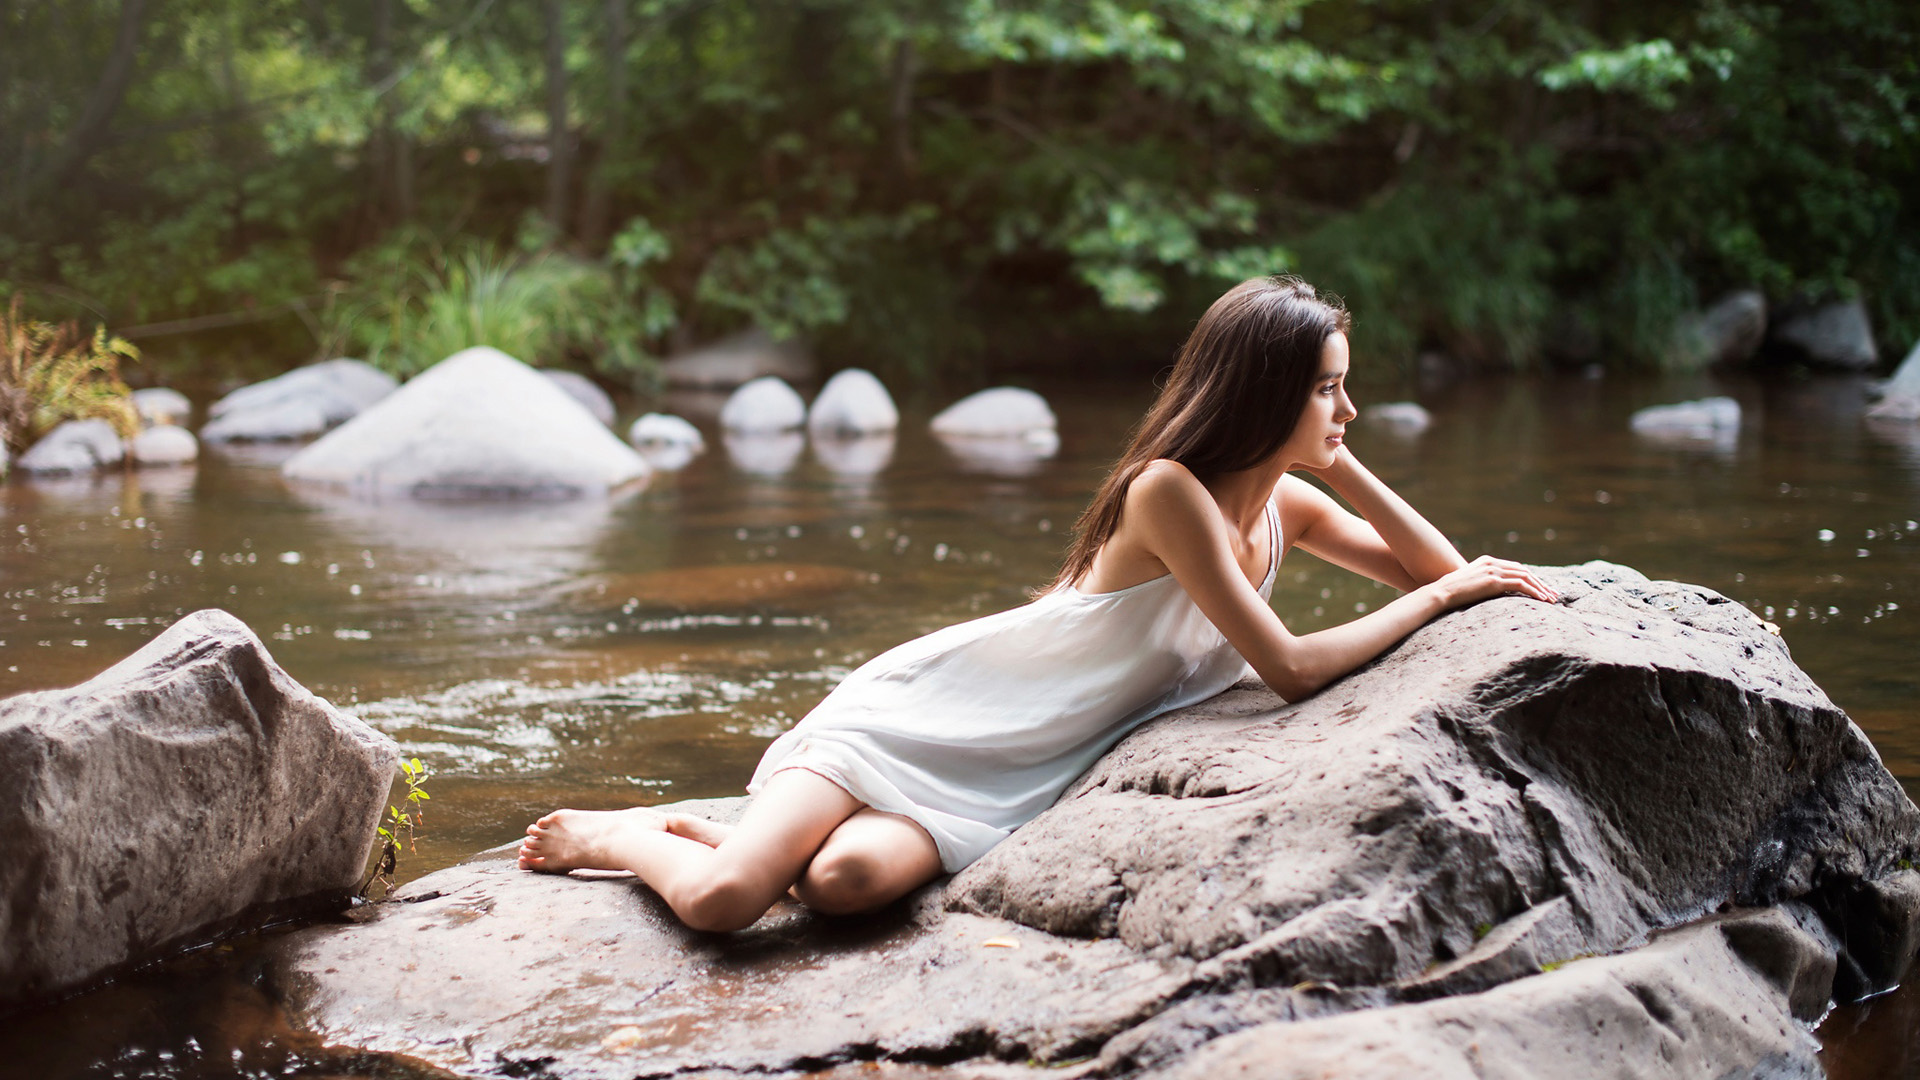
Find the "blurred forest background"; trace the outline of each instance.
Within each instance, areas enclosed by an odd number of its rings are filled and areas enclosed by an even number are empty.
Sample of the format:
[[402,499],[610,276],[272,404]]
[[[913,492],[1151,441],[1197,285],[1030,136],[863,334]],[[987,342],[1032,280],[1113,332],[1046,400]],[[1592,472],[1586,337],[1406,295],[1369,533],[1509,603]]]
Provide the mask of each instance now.
[[1405,365],[1424,349],[1494,368],[1548,363],[1672,366],[1674,321],[1732,287],[1759,287],[1778,305],[1863,295],[1886,354],[1900,355],[1920,331],[1920,33],[1912,0],[1374,0],[800,0],[779,4],[723,0],[0,0],[0,300],[18,292],[32,317],[105,324],[146,351],[145,375],[256,375],[327,355],[359,355],[406,374],[478,338],[532,361],[644,386],[657,356],[752,325],[810,341],[831,368],[854,363],[907,380],[1158,366],[1211,298],[1246,275],[1291,270],[1348,299],[1363,354]]

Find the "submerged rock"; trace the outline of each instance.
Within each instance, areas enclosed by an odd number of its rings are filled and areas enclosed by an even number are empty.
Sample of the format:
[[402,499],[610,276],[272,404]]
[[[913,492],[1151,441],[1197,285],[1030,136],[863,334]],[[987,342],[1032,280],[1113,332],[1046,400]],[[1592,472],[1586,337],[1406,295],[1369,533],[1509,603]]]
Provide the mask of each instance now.
[[649,474],[646,462],[560,387],[529,366],[492,348],[476,347],[455,354],[408,382],[403,388],[287,460],[282,471],[290,479],[330,486],[369,496],[396,495],[424,498],[564,498],[601,495]]
[[577,372],[547,369],[541,373],[558,386],[603,424],[612,427],[616,418],[616,409],[609,395],[589,378]]
[[15,463],[15,467],[27,474],[48,475],[87,473],[120,465],[125,459],[126,447],[118,432],[109,421],[95,418],[63,421],[27,449]]
[[877,377],[864,369],[850,368],[839,372],[828,379],[808,411],[806,426],[814,437],[855,437],[890,432],[898,428],[899,412],[890,395]]
[[215,402],[209,409],[209,422],[201,428],[200,438],[207,442],[248,441],[283,441],[310,438],[352,418],[395,391],[397,384],[395,378],[360,360],[341,358],[307,366],[236,390]]
[[1741,410],[1737,401],[1728,397],[1713,397],[1698,400],[1649,407],[1636,411],[1630,419],[1630,426],[1636,434],[1656,438],[1713,440],[1721,438],[1736,438],[1741,424]]
[[808,382],[814,377],[814,363],[804,348],[795,342],[777,342],[764,331],[754,329],[722,340],[699,350],[670,358],[661,365],[661,375],[666,385],[724,389],[739,386],[761,377],[772,376],[792,382]]
[[[418,880],[368,926],[312,928],[282,941],[276,971],[295,1019],[330,1042],[413,1055],[454,1070],[590,1076],[748,1071],[790,1076],[836,1062],[996,1060],[995,1070],[1066,1064],[1105,1075],[1292,1075],[1294,1057],[1354,1075],[1562,1076],[1573,1059],[1589,1072],[1656,1076],[1668,1051],[1694,1075],[1745,1075],[1769,1062],[1809,1060],[1797,1026],[1827,1004],[1891,985],[1915,950],[1920,876],[1910,871],[1920,815],[1860,732],[1792,662],[1784,643],[1746,609],[1710,591],[1593,563],[1544,571],[1564,604],[1500,598],[1437,619],[1368,667],[1295,704],[1252,682],[1144,725],[1098,762],[1052,807],[968,869],[879,917],[818,919],[788,905],[740,935],[698,935],[677,925],[650,891],[617,875],[584,882],[515,872],[506,851]],[[433,979],[391,964],[402,952]],[[1727,904],[1774,909],[1715,916]]]
[[1383,427],[1397,434],[1412,436],[1423,432],[1433,423],[1430,412],[1415,402],[1403,401],[1376,404],[1367,406],[1360,411],[1360,420]]
[[233,922],[259,906],[316,900],[342,904],[363,873],[398,758],[392,741],[306,691],[279,667],[249,628],[223,611],[207,610],[183,618],[121,663],[73,689],[24,694],[0,702],[0,821],[9,857],[0,863],[0,1004],[55,993]]

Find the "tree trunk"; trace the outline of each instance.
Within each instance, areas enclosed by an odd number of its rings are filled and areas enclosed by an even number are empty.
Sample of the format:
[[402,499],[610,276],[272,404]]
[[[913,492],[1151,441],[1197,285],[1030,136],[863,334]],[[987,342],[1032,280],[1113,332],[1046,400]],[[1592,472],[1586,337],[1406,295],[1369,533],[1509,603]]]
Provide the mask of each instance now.
[[911,40],[903,37],[896,43],[892,60],[891,80],[892,90],[890,110],[893,146],[898,178],[903,186],[915,174],[917,163],[911,137],[911,119],[913,103],[913,85],[918,65],[917,53]]
[[627,134],[628,83],[626,53],[630,39],[628,0],[605,0],[607,35],[605,55],[608,100],[601,145],[591,174],[582,215],[581,237],[590,250],[602,250],[608,238],[611,194],[610,162],[625,153]]
[[571,148],[568,136],[567,111],[567,83],[562,0],[543,0],[546,37],[546,73],[548,116],[548,161],[546,203],[546,216],[557,234],[565,236],[571,180]]
[[101,69],[101,74],[79,120],[70,131],[49,166],[42,171],[30,187],[60,185],[88,161],[103,143],[112,119],[122,101],[135,70],[139,49],[140,32],[149,6],[149,0],[123,0],[112,50]]
[[412,159],[404,135],[397,129],[398,89],[392,82],[394,73],[393,18],[394,0],[373,0],[373,24],[368,78],[378,94],[376,128],[369,142],[369,167],[378,214],[385,222],[392,224],[407,221],[413,214]]

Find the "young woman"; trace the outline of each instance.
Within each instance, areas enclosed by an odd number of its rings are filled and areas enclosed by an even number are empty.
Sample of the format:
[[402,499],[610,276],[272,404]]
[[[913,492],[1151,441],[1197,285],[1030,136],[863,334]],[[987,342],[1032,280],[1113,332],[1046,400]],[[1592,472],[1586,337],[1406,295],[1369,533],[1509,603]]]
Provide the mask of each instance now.
[[[847,678],[808,716],[769,747],[748,789],[754,795],[737,827],[645,810],[552,812],[528,828],[518,864],[528,870],[626,869],[655,889],[690,928],[719,931],[744,928],[788,892],[818,911],[840,914],[879,908],[945,872],[956,872],[1052,803],[1067,785],[1132,728],[1154,716],[1216,695],[1252,670],[1285,700],[1298,701],[1373,658],[1440,613],[1501,594],[1554,602],[1556,595],[1521,565],[1485,556],[1467,565],[1437,530],[1361,465],[1343,444],[1344,426],[1357,415],[1344,386],[1349,367],[1348,314],[1296,278],[1250,279],[1213,303],[1182,348],[1172,375],[1081,521],[1063,567],[1051,588],[1027,605],[943,630],[878,655]],[[1403,591],[1392,603],[1344,625],[1305,635],[1291,634],[1267,602],[1281,557],[1294,546]],[[1352,514],[1293,472],[1312,472],[1360,512]]]

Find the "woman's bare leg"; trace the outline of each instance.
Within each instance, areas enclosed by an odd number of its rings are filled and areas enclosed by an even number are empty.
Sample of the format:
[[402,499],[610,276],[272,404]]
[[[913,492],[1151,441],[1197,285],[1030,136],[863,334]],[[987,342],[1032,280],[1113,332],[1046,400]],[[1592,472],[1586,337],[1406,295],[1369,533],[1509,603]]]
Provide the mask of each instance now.
[[826,914],[853,914],[879,909],[939,876],[944,871],[936,844],[926,830],[908,818],[864,807],[837,826],[807,866],[792,893],[809,907]]
[[749,804],[741,822],[715,846],[667,830],[667,817],[650,811],[555,811],[530,826],[520,851],[520,867],[552,873],[586,867],[629,870],[654,889],[689,927],[704,930],[735,930],[753,923],[798,880],[828,837],[863,805],[836,784],[806,770],[788,769],[775,774]]

